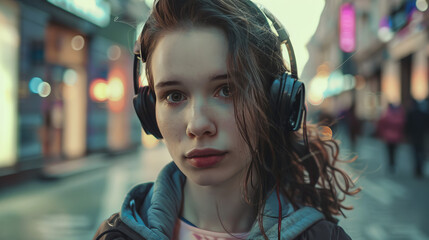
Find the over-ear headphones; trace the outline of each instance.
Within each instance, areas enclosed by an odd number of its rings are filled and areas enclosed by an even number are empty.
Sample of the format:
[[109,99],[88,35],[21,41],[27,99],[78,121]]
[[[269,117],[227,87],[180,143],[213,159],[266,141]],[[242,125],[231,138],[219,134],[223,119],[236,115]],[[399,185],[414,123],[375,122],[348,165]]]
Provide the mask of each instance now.
[[[285,72],[273,81],[270,91],[270,104],[275,118],[277,118],[281,128],[290,131],[295,131],[299,129],[301,124],[305,107],[305,88],[303,82],[298,80],[298,74],[295,57],[292,45],[290,41],[289,35],[284,27],[276,17],[264,7],[258,6],[249,0],[248,2],[259,12],[264,15],[269,27],[268,19],[271,21],[277,33],[280,43],[286,45],[290,61],[291,73]],[[134,108],[146,134],[151,134],[158,139],[163,138],[156,121],[155,108],[156,100],[154,92],[147,86],[140,87],[139,83],[140,71],[140,60],[144,63],[147,59],[144,53],[141,49],[140,42],[137,40],[134,50],[134,60],[133,71],[134,89],[135,95],[133,101]],[[145,24],[141,34],[147,29]]]

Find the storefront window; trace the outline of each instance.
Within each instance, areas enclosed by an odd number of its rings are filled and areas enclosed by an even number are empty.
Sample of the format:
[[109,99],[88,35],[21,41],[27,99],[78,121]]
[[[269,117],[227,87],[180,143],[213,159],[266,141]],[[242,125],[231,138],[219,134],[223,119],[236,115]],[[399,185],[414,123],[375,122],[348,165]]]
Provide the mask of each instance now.
[[2,112],[0,119],[0,144],[1,148],[0,155],[0,167],[12,166],[16,162],[17,154],[17,98],[18,60],[19,41],[18,18],[18,10],[17,6],[14,2],[6,0],[0,2],[0,37],[0,47],[1,51],[0,58],[0,77],[1,81],[0,88],[0,108]]

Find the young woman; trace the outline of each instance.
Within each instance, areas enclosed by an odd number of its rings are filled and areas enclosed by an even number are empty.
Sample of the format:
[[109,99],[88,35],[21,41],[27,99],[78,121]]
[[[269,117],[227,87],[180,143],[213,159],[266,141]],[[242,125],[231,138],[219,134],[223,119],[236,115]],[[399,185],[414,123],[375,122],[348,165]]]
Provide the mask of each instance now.
[[[307,126],[305,120],[300,131],[304,94],[303,84],[296,80],[297,76],[293,53],[287,34],[269,12],[259,8],[249,0],[158,0],[155,4],[140,36],[135,53],[145,64],[149,86],[139,88],[135,79],[136,95],[134,102],[135,108],[146,132],[164,140],[173,161],[163,169],[155,183],[147,183],[137,186],[128,194],[120,212],[113,215],[101,225],[93,239],[319,239],[351,239],[336,223],[335,215],[343,214],[342,209],[351,209],[342,204],[345,195],[353,195],[358,192],[350,178],[336,166],[338,160],[338,145],[331,139],[321,138],[316,126]],[[281,51],[281,43],[286,41],[289,52],[292,74],[287,74]],[[269,17],[277,31],[271,31]]]

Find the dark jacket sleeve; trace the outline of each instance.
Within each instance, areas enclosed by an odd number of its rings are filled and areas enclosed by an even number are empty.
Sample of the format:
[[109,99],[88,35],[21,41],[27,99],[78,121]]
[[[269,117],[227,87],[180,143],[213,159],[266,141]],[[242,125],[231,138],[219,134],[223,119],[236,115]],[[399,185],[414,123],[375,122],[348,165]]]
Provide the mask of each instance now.
[[326,220],[321,220],[313,225],[301,234],[297,239],[298,240],[351,240],[350,236],[339,226],[334,223],[330,222]]
[[93,240],[146,240],[131,229],[124,223],[122,222],[120,218],[119,213],[115,213],[108,219],[103,222],[98,229],[95,234],[93,238]]

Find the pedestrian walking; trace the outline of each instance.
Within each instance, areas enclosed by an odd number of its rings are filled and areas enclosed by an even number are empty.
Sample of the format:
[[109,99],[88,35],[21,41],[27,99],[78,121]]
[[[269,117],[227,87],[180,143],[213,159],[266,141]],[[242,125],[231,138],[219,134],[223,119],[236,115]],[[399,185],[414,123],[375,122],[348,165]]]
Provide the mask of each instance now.
[[429,98],[427,98],[422,100],[418,101],[413,98],[411,106],[409,109],[406,116],[406,130],[407,136],[412,146],[414,162],[414,173],[416,177],[423,177],[424,162],[426,157],[426,153],[425,146],[427,147],[429,143],[424,142],[428,133],[429,117]]
[[344,116],[344,120],[346,124],[348,130],[348,134],[350,141],[351,145],[351,149],[356,152],[356,149],[357,139],[361,132],[361,125],[362,125],[361,121],[356,114],[356,105],[355,101],[353,101],[350,107],[345,111]]
[[[304,84],[299,81],[292,46],[286,31],[270,12],[248,0],[160,0],[155,3],[135,47],[134,82],[135,92],[134,107],[145,131],[164,141],[173,161],[164,168],[154,183],[145,183],[134,187],[126,197],[121,211],[102,223],[95,235],[94,239],[267,239],[351,239],[337,223],[336,217],[349,207],[343,205],[343,195],[354,195],[359,191],[346,173],[338,167],[338,144],[332,139],[320,138],[317,126],[307,125],[305,118],[306,114]],[[149,86],[139,86],[139,60],[144,61]],[[281,43],[285,43],[290,55],[291,69],[286,68],[281,50]],[[273,23],[275,30],[271,30],[269,21]]]
[[388,161],[389,171],[393,173],[395,170],[395,158],[398,145],[400,143],[403,141],[404,134],[405,118],[405,111],[401,105],[395,105],[389,102],[387,109],[383,112],[378,121],[376,127],[376,133],[379,138],[385,142],[388,154]]

